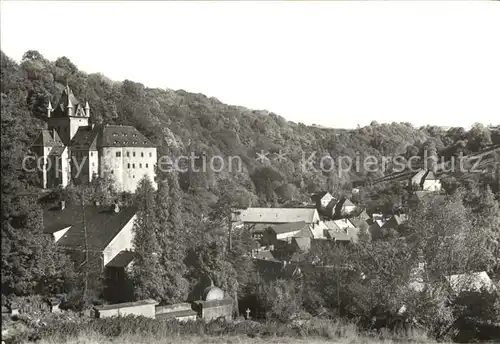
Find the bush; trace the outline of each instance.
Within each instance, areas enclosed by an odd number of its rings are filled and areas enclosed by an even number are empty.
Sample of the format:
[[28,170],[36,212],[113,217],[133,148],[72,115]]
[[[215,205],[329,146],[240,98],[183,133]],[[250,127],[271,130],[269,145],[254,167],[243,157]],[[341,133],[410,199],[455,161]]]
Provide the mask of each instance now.
[[289,321],[302,310],[302,298],[298,288],[292,280],[284,280],[280,279],[266,284],[259,288],[257,297],[261,305],[265,310],[267,319],[275,319],[282,322],[287,322]]

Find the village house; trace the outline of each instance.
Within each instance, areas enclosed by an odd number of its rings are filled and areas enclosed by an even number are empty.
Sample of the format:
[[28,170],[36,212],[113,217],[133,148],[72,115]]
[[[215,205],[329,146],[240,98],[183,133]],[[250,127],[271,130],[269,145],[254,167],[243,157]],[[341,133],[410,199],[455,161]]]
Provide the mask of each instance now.
[[341,219],[325,221],[325,224],[329,230],[333,230],[340,231],[345,230],[349,228],[356,228],[356,227],[352,222],[351,220],[347,218],[342,218],[344,219]]
[[256,253],[256,254],[251,257],[257,260],[264,260],[266,261],[281,262],[273,255],[272,250],[264,250]]
[[[106,276],[110,288],[117,288],[117,295],[112,295],[120,300],[129,301],[126,293],[131,291],[121,290],[120,286],[127,278],[127,272],[134,258],[133,245],[133,239],[134,235],[133,228],[136,217],[136,211],[135,207],[104,206],[89,205],[85,206],[83,212],[81,206],[73,205],[66,207],[64,201],[58,206],[45,210],[43,216],[44,232],[52,236],[57,245],[67,251],[72,260],[77,264],[85,262],[88,254],[88,260],[89,270],[97,275]],[[121,291],[124,295],[118,295]]]
[[[463,292],[481,292],[483,291],[492,292],[497,290],[497,288],[485,270],[478,272],[456,274],[445,276],[443,281],[449,293],[456,296]],[[425,277],[425,263],[417,263],[419,264],[412,268],[410,278],[411,278],[409,286],[415,291],[420,292],[424,290],[426,286]]]
[[379,238],[389,233],[397,230],[400,226],[402,224],[407,221],[407,216],[403,214],[401,215],[394,215],[388,218],[384,218],[383,220],[376,220],[369,228],[369,233],[373,239]]
[[403,223],[407,220],[407,216],[403,214],[401,215],[393,215],[393,216],[389,218],[389,220],[384,223],[382,227],[384,229],[396,229]]
[[246,225],[265,224],[273,225],[296,222],[304,222],[308,224],[317,224],[320,220],[317,210],[312,208],[250,208],[242,209],[233,212],[233,222],[240,222]]
[[233,228],[244,227],[251,232],[254,239],[259,241],[261,240],[266,230],[270,227],[281,224],[304,222],[311,225],[311,227],[318,225],[320,218],[317,210],[313,208],[249,208],[245,209],[233,209],[232,214],[232,224]]
[[346,218],[342,219],[326,221],[325,222],[327,229],[325,232],[328,239],[335,241],[350,242],[357,242],[359,238],[359,228],[349,219]]
[[372,222],[371,217],[367,214],[366,209],[362,209],[362,210],[357,212],[357,213],[352,214],[350,218],[349,219],[355,227],[361,229],[359,230],[364,230],[368,229],[368,228]]
[[409,208],[418,206],[420,203],[425,202],[435,201],[439,203],[442,203],[446,201],[446,195],[435,192],[423,191],[414,191],[408,199],[408,204]]
[[441,191],[441,181],[436,177],[435,173],[429,170],[422,169],[411,177],[410,181],[410,185],[415,187],[422,191]]
[[496,290],[496,286],[489,276],[486,271],[484,271],[467,274],[458,274],[446,276],[446,279],[452,292],[456,295],[462,292],[467,291],[480,292],[484,290],[485,291],[491,292]]
[[302,220],[301,222],[288,223],[271,226],[266,229],[260,242],[262,246],[275,246],[280,244],[280,242],[290,242],[292,237],[296,236],[302,232],[302,236],[312,236],[311,230],[311,226]]
[[378,219],[377,217],[377,219],[373,221],[373,222],[368,229],[368,233],[372,238],[381,235],[382,231],[382,230],[383,225],[384,227],[385,221],[384,219]]
[[140,180],[144,175],[148,176],[156,189],[154,178],[157,159],[157,149],[155,145],[134,127],[123,125],[107,125],[91,123],[90,107],[87,101],[84,107],[75,96],[70,88],[66,86],[56,107],[52,108],[50,100],[47,109],[47,129],[43,129],[32,145],[32,152],[44,160],[39,171],[42,183],[42,188],[66,187],[70,182],[76,183],[90,183],[94,178],[108,174],[113,181],[117,189],[121,191],[134,192]]
[[356,209],[356,205],[352,201],[345,197],[343,197],[339,200],[333,198],[322,213],[329,218],[339,218],[346,217],[352,214]]
[[314,194],[311,197],[312,202],[316,205],[317,210],[322,210],[326,209],[329,204],[333,201],[337,201],[333,195],[332,195],[328,192],[322,192]]

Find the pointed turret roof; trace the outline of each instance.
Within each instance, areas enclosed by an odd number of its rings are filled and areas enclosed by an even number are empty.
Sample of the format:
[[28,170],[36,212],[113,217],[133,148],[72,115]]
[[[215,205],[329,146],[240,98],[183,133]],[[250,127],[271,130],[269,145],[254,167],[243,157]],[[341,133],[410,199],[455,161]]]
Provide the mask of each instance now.
[[77,117],[81,117],[85,116],[85,112],[83,110],[83,106],[75,96],[69,86],[67,85],[63,90],[57,106],[55,108],[53,113],[53,117],[67,117],[68,113],[67,109],[72,108],[73,110],[71,116]]

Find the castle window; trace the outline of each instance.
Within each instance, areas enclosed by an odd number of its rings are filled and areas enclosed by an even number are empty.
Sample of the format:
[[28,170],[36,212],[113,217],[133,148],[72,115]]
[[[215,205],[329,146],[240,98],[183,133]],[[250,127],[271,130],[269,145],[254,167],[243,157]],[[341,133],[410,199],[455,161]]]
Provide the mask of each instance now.
[[131,169],[130,168],[130,163],[128,163],[127,166],[127,168]]
[[130,154],[127,150],[126,154],[128,158],[130,155]]
[[135,152],[133,152],[133,157],[135,157]]
[[139,168],[142,168],[142,163],[140,163],[139,166]]
[[93,157],[93,152],[92,153],[91,151],[90,156]]
[[141,157],[144,157],[144,153],[142,151],[141,153]]
[[132,168],[136,169],[135,168],[135,164],[132,164]]
[[149,156],[150,157],[152,157],[152,153],[150,151]]
[[148,168],[148,164],[146,162],[146,168]]
[[116,157],[121,157],[121,152],[116,152]]

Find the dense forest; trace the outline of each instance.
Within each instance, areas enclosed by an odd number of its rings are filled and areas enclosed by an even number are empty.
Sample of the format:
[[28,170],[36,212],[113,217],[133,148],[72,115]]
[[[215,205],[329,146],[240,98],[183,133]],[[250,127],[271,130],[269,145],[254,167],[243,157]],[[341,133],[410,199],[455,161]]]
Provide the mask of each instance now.
[[[335,192],[351,189],[353,182],[370,179],[375,180],[383,175],[382,168],[376,172],[364,171],[362,167],[339,175],[336,165],[324,173],[301,169],[300,162],[315,152],[317,156],[363,158],[367,156],[383,157],[403,156],[407,158],[421,153],[425,148],[447,158],[461,152],[465,155],[477,152],[491,144],[500,144],[500,130],[478,124],[468,131],[461,128],[443,129],[432,126],[415,128],[409,123],[379,124],[375,121],[369,126],[352,130],[330,129],[307,126],[291,122],[271,112],[223,104],[216,99],[180,90],[152,89],[133,81],[114,82],[101,74],[86,74],[65,57],[58,58],[55,62],[49,61],[36,51],[27,51],[19,65],[2,53],[1,60],[2,123],[3,151],[13,160],[3,159],[3,164],[10,164],[10,169],[3,165],[2,173],[7,174],[19,166],[18,157],[26,153],[30,144],[44,124],[48,102],[56,103],[64,87],[67,83],[81,101],[87,100],[91,106],[91,119],[96,122],[133,125],[160,146],[160,155],[178,156],[193,153],[198,156],[239,156],[243,162],[243,171],[229,171],[197,173],[183,173],[180,183],[184,192],[203,194],[202,203],[220,195],[220,181],[229,181],[253,195],[253,204],[271,205],[299,199],[309,193],[328,189]],[[256,160],[256,153],[262,150],[271,153],[265,165]],[[286,153],[286,161],[271,159],[281,150]],[[499,185],[492,185],[495,192]]]
[[[32,198],[18,196],[29,192],[38,192],[36,177],[21,168],[22,158],[29,153],[30,145],[44,126],[48,101],[56,104],[64,86],[69,85],[80,101],[88,101],[91,107],[91,120],[97,123],[133,125],[159,146],[159,155],[177,156],[194,154],[207,157],[220,156],[226,161],[230,156],[239,156],[243,162],[241,171],[230,170],[197,172],[190,166],[157,192],[159,196],[153,197],[150,185],[144,180],[137,194],[138,204],[146,204],[144,212],[157,208],[159,213],[167,207],[172,207],[162,218],[165,222],[180,223],[190,237],[190,246],[183,242],[190,265],[170,269],[163,278],[170,279],[176,287],[166,291],[167,301],[180,301],[187,295],[176,295],[175,290],[196,282],[200,271],[210,272],[220,286],[241,295],[252,295],[258,286],[253,285],[251,264],[244,254],[250,244],[246,233],[235,233],[234,250],[226,255],[223,248],[226,244],[223,236],[209,233],[219,233],[224,226],[221,219],[229,206],[289,206],[308,201],[311,193],[328,190],[337,195],[349,195],[353,187],[361,185],[359,195],[354,201],[361,207],[390,212],[400,203],[404,192],[399,184],[387,182],[375,185],[370,183],[393,171],[391,161],[374,172],[360,166],[345,173],[338,173],[342,166],[334,165],[326,172],[301,168],[302,161],[315,151],[317,156],[363,158],[368,156],[409,158],[430,152],[433,156],[447,160],[460,155],[472,155],[500,143],[500,126],[492,127],[476,124],[469,131],[462,128],[444,129],[434,126],[416,128],[409,123],[372,124],[351,130],[314,127],[292,122],[271,112],[224,104],[216,99],[180,90],[146,88],[143,84],[128,80],[120,82],[110,80],[101,74],[88,74],[79,70],[66,56],[50,62],[37,51],[27,51],[19,64],[1,52],[2,230],[2,264],[11,275],[2,274],[2,295],[6,290],[20,294],[51,292],[51,287],[74,277],[65,256],[34,232],[41,224],[40,205]],[[419,230],[434,234],[444,229],[428,219],[437,219],[457,231],[463,230],[472,236],[471,229],[482,225],[494,244],[499,242],[500,213],[499,209],[500,183],[499,152],[494,152],[482,174],[452,173],[445,176],[443,182],[446,191],[455,192],[444,211],[436,211],[435,204],[416,213],[401,233],[388,235],[383,242],[366,244],[364,250],[353,253],[352,259],[371,262],[380,270],[376,282],[376,289],[370,295],[388,305],[394,301],[393,295],[384,294],[393,283],[399,283],[389,271],[411,264],[406,258],[429,248],[431,266],[457,248],[449,245],[441,254],[433,242],[417,249],[410,244]],[[464,250],[447,268],[454,269],[463,265],[458,259],[464,255],[478,268],[499,265],[494,257],[476,257],[476,245]],[[310,287],[307,304],[331,305],[338,291],[329,288],[324,296],[318,284]],[[287,160],[269,159],[264,164],[255,159],[260,151],[270,152],[269,158],[285,151]],[[364,306],[346,302],[341,309],[346,313],[359,314]],[[366,291],[351,289],[353,293],[344,295],[347,301],[357,299]],[[329,276],[311,276],[309,283],[328,283]],[[375,254],[392,263],[384,267],[376,264]],[[143,236],[139,245],[145,246],[159,238]],[[140,290],[141,296],[150,296],[151,285],[144,285]],[[147,275],[142,281],[158,275],[153,269],[140,272]],[[185,254],[178,250],[165,253],[168,259]],[[268,287],[282,290],[290,287],[278,284]],[[426,310],[428,317],[436,310],[436,306]],[[142,225],[156,228],[157,223]],[[32,236],[18,229],[25,228]]]

